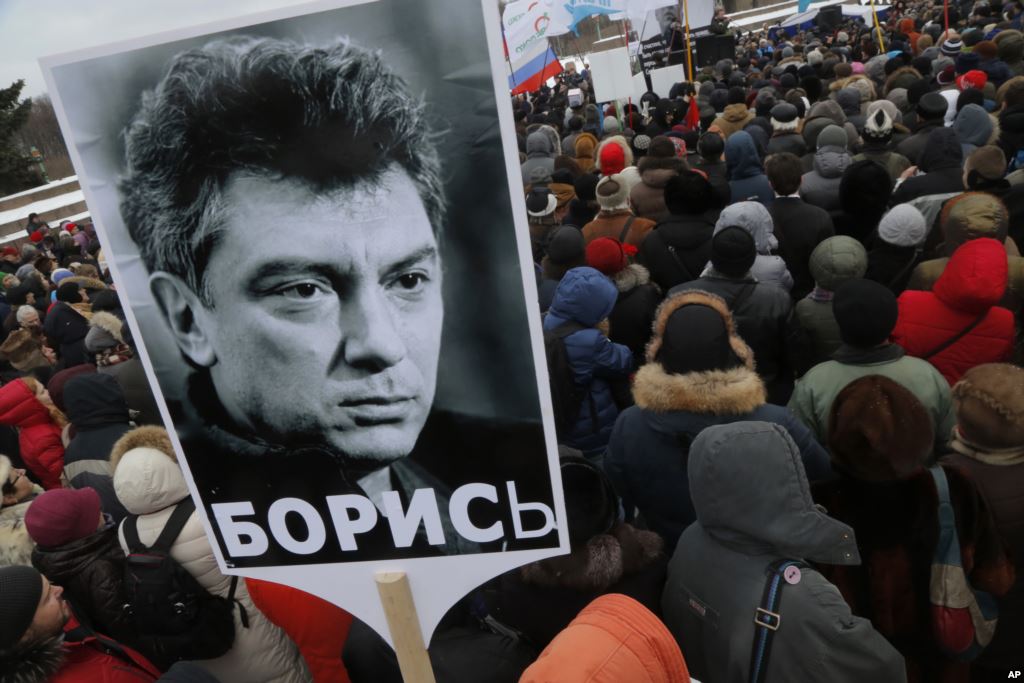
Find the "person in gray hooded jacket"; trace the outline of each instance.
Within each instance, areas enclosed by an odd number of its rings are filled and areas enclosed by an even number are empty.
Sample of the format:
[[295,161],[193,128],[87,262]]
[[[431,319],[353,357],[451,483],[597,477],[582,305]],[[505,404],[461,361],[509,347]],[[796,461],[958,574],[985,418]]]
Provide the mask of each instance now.
[[692,442],[687,467],[697,521],[683,532],[672,558],[662,602],[664,620],[683,651],[690,673],[705,683],[750,681],[754,638],[765,619],[775,616],[772,647],[764,665],[767,681],[827,681],[831,683],[906,682],[903,657],[865,619],[853,616],[838,589],[807,564],[786,572],[777,615],[759,613],[770,564],[782,559],[857,566],[860,557],[852,528],[829,517],[813,504],[799,449],[783,427],[765,422],[742,422],[708,427]]
[[540,129],[529,134],[526,144],[527,160],[521,164],[522,180],[525,185],[532,183],[532,172],[539,168],[550,174],[554,169],[554,158],[552,154],[555,149],[548,134]]
[[[717,234],[727,227],[740,227],[749,233],[754,239],[757,255],[749,273],[759,282],[774,284],[780,286],[787,292],[792,289],[794,281],[782,257],[772,253],[780,246],[774,234],[772,217],[768,210],[761,203],[753,201],[744,201],[732,204],[722,211],[716,223],[713,235]],[[711,267],[710,261],[703,274],[708,274]]]
[[847,132],[839,126],[830,125],[822,131],[817,140],[817,150],[813,164],[813,170],[803,176],[800,189],[800,196],[807,202],[830,212],[838,212],[840,208],[839,189],[843,173],[852,162],[851,156],[847,150],[848,142]]

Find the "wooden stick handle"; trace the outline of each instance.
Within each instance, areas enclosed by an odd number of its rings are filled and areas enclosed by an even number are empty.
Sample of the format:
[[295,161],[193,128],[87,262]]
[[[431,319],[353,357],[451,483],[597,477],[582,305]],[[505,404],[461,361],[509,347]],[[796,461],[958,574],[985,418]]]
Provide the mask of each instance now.
[[436,683],[421,630],[406,572],[378,572],[375,577],[379,594],[391,635],[404,683]]

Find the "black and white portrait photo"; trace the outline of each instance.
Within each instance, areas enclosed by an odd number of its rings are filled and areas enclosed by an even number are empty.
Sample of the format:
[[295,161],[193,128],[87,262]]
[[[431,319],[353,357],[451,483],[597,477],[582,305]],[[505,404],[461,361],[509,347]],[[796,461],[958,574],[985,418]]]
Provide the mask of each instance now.
[[265,567],[449,556],[559,547],[556,463],[543,424],[537,353],[530,326],[540,324],[527,287],[516,230],[481,11],[477,5],[382,0],[119,50],[49,66],[69,144],[75,145],[82,182],[122,299],[127,301],[194,486],[227,567]]

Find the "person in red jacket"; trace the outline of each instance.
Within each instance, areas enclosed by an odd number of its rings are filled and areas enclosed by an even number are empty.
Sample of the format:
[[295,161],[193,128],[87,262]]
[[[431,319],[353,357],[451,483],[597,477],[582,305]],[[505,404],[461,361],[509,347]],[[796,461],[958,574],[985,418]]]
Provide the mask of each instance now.
[[313,677],[314,683],[349,683],[349,678],[341,657],[352,622],[352,616],[336,606],[316,596],[288,586],[271,582],[247,578],[246,585],[250,597],[258,609],[273,623],[283,629],[298,647]]
[[905,349],[908,354],[928,361],[937,368],[951,385],[956,383],[966,371],[977,365],[1009,360],[1012,356],[1015,328],[1013,312],[996,305],[1004,295],[1008,281],[1008,268],[1005,248],[999,241],[989,238],[978,238],[964,243],[953,254],[931,291],[906,291],[898,297],[899,317],[890,339]]
[[22,459],[36,480],[47,490],[61,487],[61,474],[63,470],[64,449],[61,437],[62,430],[68,423],[67,418],[53,404],[43,385],[32,377],[21,377],[0,387],[0,424],[18,428],[20,449]]
[[0,680],[30,683],[82,683],[89,681],[108,683],[149,683],[160,678],[160,672],[140,654],[79,624],[62,596],[63,590],[53,585],[32,567],[0,567]]

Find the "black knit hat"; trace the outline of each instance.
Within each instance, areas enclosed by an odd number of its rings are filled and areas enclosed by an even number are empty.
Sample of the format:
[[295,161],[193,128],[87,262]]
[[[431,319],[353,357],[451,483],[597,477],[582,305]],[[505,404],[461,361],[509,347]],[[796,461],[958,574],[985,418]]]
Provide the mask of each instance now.
[[553,233],[547,246],[547,257],[553,264],[560,265],[576,262],[585,263],[585,243],[581,231],[576,227],[567,225],[559,228]]
[[898,315],[898,308],[896,297],[888,287],[877,282],[864,279],[853,279],[845,282],[836,289],[833,300],[833,313],[839,328],[842,341],[848,345],[860,348],[870,348],[886,342],[895,326]]
[[747,274],[756,260],[756,246],[752,236],[743,227],[731,226],[723,229],[713,236],[711,247],[711,262],[715,269],[728,276],[735,277],[741,277]]
[[677,374],[729,369],[744,364],[732,349],[727,323],[719,312],[708,306],[692,304],[682,306],[671,314],[667,321],[656,359],[668,373]]
[[17,644],[28,630],[37,611],[42,594],[42,575],[32,567],[20,566],[9,566],[0,568],[0,650],[6,650]]
[[596,187],[600,178],[592,173],[584,173],[574,181],[574,188],[577,198],[583,201],[596,201]]
[[584,545],[595,536],[606,533],[613,527],[618,515],[618,497],[604,472],[584,458],[573,456],[562,456],[560,466],[569,533],[570,545],[574,548]]

